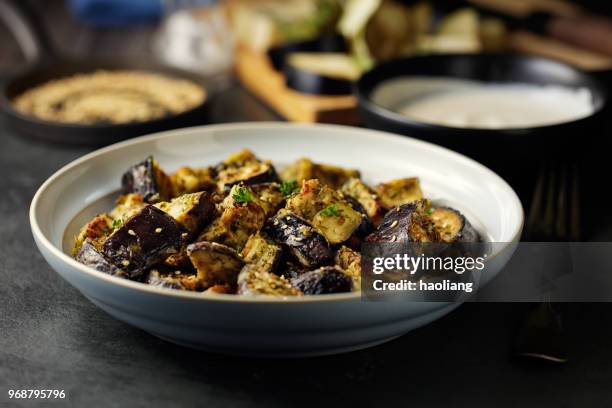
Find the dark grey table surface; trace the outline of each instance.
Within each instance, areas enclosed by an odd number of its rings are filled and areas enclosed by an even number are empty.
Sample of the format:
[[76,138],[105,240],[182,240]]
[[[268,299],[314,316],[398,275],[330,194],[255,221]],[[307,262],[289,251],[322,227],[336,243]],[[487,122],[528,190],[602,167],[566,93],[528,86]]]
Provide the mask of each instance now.
[[[377,348],[337,356],[296,360],[264,360],[227,357],[195,351],[170,344],[112,318],[99,310],[59,277],[46,263],[34,246],[27,216],[29,203],[36,189],[53,172],[90,149],[51,145],[23,139],[9,130],[0,118],[0,260],[0,406],[33,406],[35,402],[8,400],[8,389],[54,388],[66,390],[67,400],[48,402],[50,406],[94,407],[99,406],[202,406],[206,407],[348,405],[355,406],[532,407],[612,407],[612,306],[605,304],[572,304],[567,321],[571,361],[563,366],[547,366],[513,360],[510,352],[517,327],[527,305],[505,304],[468,304],[436,322]],[[150,29],[102,30],[93,35],[75,23],[55,1],[36,0],[57,43],[76,54],[142,52],[151,34]],[[212,121],[277,120],[276,116],[235,84],[220,94],[212,110]],[[19,52],[8,43],[0,26],[0,67],[14,64]]]

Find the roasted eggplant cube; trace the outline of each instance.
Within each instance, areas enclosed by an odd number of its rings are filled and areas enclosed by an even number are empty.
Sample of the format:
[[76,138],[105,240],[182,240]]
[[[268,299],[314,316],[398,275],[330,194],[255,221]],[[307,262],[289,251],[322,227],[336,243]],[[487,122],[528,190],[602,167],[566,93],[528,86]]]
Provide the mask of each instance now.
[[129,194],[121,195],[116,201],[116,207],[108,214],[117,222],[114,222],[115,225],[119,225],[125,220],[129,219],[134,215],[139,212],[147,205],[140,194],[131,193]]
[[292,197],[287,201],[286,208],[291,211],[307,220],[322,233],[331,244],[335,244],[343,242],[349,239],[354,232],[359,228],[363,220],[362,215],[353,209],[340,193],[328,186],[323,184],[318,179],[308,180],[303,182],[300,192]]
[[174,173],[170,177],[172,188],[173,197],[177,197],[185,194],[194,193],[202,191],[215,191],[216,187],[215,179],[216,173],[211,167],[201,168],[181,167]]
[[357,212],[361,214],[362,218],[361,222],[355,232],[358,237],[362,238],[366,236],[371,233],[374,229],[374,224],[372,220],[367,213],[365,209],[361,204],[361,203],[354,198],[350,196],[345,196],[345,201],[349,203],[352,208]]
[[185,273],[181,271],[163,271],[156,269],[151,269],[146,278],[145,283],[155,286],[172,289],[192,291],[196,291],[200,289],[200,282],[195,274]]
[[103,255],[113,263],[127,271],[131,279],[135,279],[141,276],[145,269],[162,261],[170,255],[179,251],[188,236],[188,232],[168,214],[152,205],[148,205],[127,221],[109,237],[105,240],[102,251]]
[[150,156],[143,161],[129,168],[124,174],[122,178],[122,186],[125,194],[134,193],[140,194],[145,202],[150,203],[154,203],[170,199],[172,192],[172,188],[170,180],[166,174],[162,171],[153,157]]
[[265,211],[252,191],[248,187],[242,186],[234,186],[228,195],[220,206],[222,213],[218,218],[214,219],[212,223],[204,229],[196,241],[212,241],[221,243],[237,250],[242,250],[249,237],[261,229],[265,223],[266,217]]
[[447,243],[462,242],[480,242],[481,238],[479,234],[462,213],[456,210],[448,207],[441,207],[434,209],[430,216],[442,241]]
[[351,178],[341,187],[341,192],[359,203],[374,225],[378,225],[381,221],[386,211],[380,199],[376,193],[360,179],[356,178]]
[[256,158],[254,154],[250,151],[246,149],[232,155],[226,160],[217,166],[217,187],[219,191],[229,191],[233,186],[241,183],[245,185],[251,185],[272,182],[278,182],[279,178],[275,169],[271,161],[262,161]]
[[346,169],[341,167],[329,165],[313,163],[309,158],[302,158],[287,167],[281,172],[281,178],[286,181],[294,180],[301,184],[304,180],[314,179],[319,179],[321,183],[329,186],[333,188],[339,188],[349,179],[353,177],[359,178],[360,174],[358,170]]
[[285,198],[280,189],[280,185],[277,183],[262,183],[250,186],[251,190],[266,213],[266,217],[269,217],[275,214],[285,203]]
[[352,279],[340,269],[332,266],[327,266],[303,274],[298,277],[291,280],[291,284],[306,295],[313,295],[352,292],[353,284]]
[[257,296],[265,295],[270,296],[295,296],[302,295],[300,291],[291,285],[289,281],[283,277],[269,272],[257,265],[253,264],[246,264],[243,268],[238,276],[238,294],[242,295]]
[[326,238],[322,235],[305,220],[286,210],[280,210],[276,216],[270,219],[265,229],[268,236],[277,243],[281,245],[302,265],[308,268],[312,268],[326,263],[330,261],[333,255]]
[[440,238],[434,224],[426,213],[429,209],[429,202],[426,200],[421,200],[400,206],[390,210],[385,216],[382,222],[376,231],[366,237],[366,241],[371,242],[387,242],[391,243],[395,242],[399,243],[414,242],[440,242]]
[[353,282],[353,290],[361,290],[361,254],[343,245],[336,254],[335,259],[335,264],[348,275],[350,276]]
[[266,237],[259,233],[258,233],[251,236],[246,243],[241,254],[245,262],[254,264],[260,267],[267,272],[272,272],[276,271],[282,260],[282,251],[281,247],[270,240]]
[[83,264],[105,273],[123,278],[127,278],[128,274],[122,269],[109,262],[98,250],[92,241],[86,240],[81,245],[78,252],[75,257],[77,261]]
[[169,214],[192,235],[197,234],[212,218],[215,212],[215,206],[209,193],[205,192],[196,192],[198,193],[186,194],[173,199],[169,202],[163,202],[155,204],[156,207]]
[[347,241],[358,229],[366,217],[355,210],[345,201],[337,201],[317,213],[311,221],[312,225],[320,231],[327,239],[330,244],[335,245]]
[[383,206],[389,209],[416,201],[422,199],[423,195],[420,186],[420,182],[418,178],[414,177],[412,178],[408,178],[392,180],[388,182],[379,184],[376,188],[376,192],[378,195]]
[[102,243],[113,231],[113,220],[108,214],[99,214],[82,227],[75,239],[75,243],[71,254],[75,257],[86,240],[88,240],[97,247],[100,247]]
[[244,265],[244,261],[240,257],[235,250],[227,246],[212,242],[207,242],[203,241],[194,243],[187,246],[187,253],[197,271],[198,278],[204,287],[206,288],[217,284],[235,286],[237,281],[238,274]]

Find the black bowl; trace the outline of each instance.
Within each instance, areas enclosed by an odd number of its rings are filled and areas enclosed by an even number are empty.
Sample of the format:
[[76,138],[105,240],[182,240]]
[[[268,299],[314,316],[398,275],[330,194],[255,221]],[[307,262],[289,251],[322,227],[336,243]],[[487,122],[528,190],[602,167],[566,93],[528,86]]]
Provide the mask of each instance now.
[[[509,54],[456,54],[413,57],[386,62],[365,73],[355,85],[354,90],[358,98],[359,112],[362,120],[366,126],[415,137],[445,146],[468,155],[503,173],[510,168],[514,169],[542,161],[546,157],[571,153],[581,149],[585,142],[584,136],[590,132],[601,132],[600,122],[607,99],[605,87],[593,76],[568,65],[544,58]],[[501,83],[523,83],[543,85],[560,85],[573,88],[587,88],[593,96],[594,114],[578,120],[547,126],[508,129],[456,128],[419,122],[415,121],[382,106],[373,99],[373,94],[384,81],[407,76],[443,77]]]

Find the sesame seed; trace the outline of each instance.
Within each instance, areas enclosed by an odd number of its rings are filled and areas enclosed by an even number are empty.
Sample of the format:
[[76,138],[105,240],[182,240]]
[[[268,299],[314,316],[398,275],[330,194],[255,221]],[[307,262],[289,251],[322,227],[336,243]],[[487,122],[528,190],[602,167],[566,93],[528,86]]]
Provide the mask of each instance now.
[[130,261],[126,260],[124,260],[120,263],[122,263],[122,265],[127,267],[128,265],[129,267]]
[[162,232],[162,228],[159,227],[155,229],[155,233],[160,233]]
[[390,228],[391,228],[395,227],[398,223],[398,220],[394,220],[390,226]]
[[182,233],[181,236],[182,237],[184,238],[188,236],[188,233]]
[[390,242],[395,242],[396,241],[396,237],[397,236],[393,235],[390,240]]
[[131,229],[129,229],[128,232],[129,235],[135,236],[137,234]]

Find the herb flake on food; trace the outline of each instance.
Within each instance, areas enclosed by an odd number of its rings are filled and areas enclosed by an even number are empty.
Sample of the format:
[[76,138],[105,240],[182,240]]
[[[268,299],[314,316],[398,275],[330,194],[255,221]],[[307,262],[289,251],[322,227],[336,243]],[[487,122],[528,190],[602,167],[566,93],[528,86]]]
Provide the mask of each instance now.
[[123,222],[123,220],[119,218],[113,220],[112,227],[114,230],[120,228],[122,226]]
[[323,209],[320,213],[321,215],[326,217],[335,216],[339,216],[341,211],[337,208],[336,204],[332,204]]
[[233,200],[237,203],[242,204],[246,204],[252,202],[253,200],[251,193],[245,188],[243,187],[237,187],[234,192],[232,196]]
[[298,187],[295,179],[291,180],[282,182],[279,189],[283,196],[287,198],[300,191],[301,188],[299,186]]

